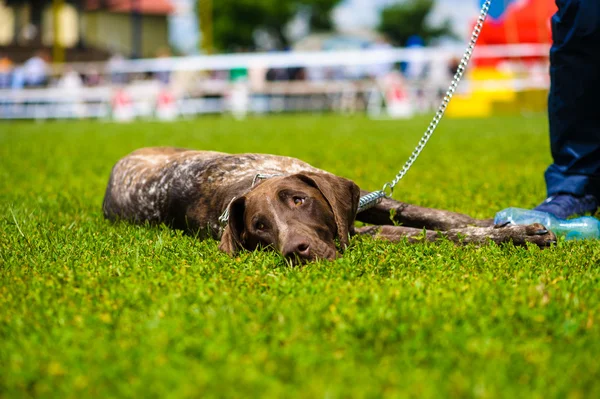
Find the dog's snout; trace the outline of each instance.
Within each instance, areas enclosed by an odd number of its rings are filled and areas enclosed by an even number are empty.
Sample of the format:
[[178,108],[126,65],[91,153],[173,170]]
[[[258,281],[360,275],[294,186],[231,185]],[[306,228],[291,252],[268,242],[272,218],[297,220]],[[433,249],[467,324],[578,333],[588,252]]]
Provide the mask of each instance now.
[[288,243],[284,248],[282,252],[286,258],[293,258],[297,257],[304,260],[309,260],[311,257],[311,252],[310,245],[308,241],[303,239],[296,239]]

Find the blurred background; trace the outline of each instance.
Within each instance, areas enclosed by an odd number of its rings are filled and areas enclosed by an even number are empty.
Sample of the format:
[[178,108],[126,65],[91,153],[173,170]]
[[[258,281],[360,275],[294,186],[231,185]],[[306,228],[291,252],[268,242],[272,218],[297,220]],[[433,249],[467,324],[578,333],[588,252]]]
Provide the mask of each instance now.
[[[373,118],[405,118],[435,110],[444,94],[467,44],[483,0],[0,0],[0,119],[37,119],[94,118],[127,121],[139,119],[172,120],[206,114],[226,113],[240,119],[253,114],[308,112],[364,113]],[[484,117],[500,114],[544,113],[548,86],[548,53],[551,40],[550,17],[557,10],[552,0],[494,0],[468,72],[447,112],[449,117]]]

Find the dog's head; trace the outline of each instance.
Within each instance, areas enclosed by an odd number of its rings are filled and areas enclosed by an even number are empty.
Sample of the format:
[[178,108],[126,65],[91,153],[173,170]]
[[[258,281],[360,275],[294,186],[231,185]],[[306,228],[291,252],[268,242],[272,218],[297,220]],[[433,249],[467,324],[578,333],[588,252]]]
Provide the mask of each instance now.
[[318,259],[334,259],[337,255],[335,240],[338,239],[342,250],[348,245],[349,235],[352,231],[360,193],[359,188],[350,180],[323,173],[302,173],[289,176],[274,177],[263,181],[245,195],[234,200],[229,207],[229,222],[223,233],[219,249],[233,255],[241,249],[253,250],[257,248],[270,248],[278,251],[285,257],[298,264]]

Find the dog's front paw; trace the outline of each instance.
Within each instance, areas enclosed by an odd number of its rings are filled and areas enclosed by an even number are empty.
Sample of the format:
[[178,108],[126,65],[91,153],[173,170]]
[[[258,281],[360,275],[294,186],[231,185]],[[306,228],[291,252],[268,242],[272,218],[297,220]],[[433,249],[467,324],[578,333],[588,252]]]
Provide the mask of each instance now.
[[556,243],[556,235],[541,224],[537,223],[527,225],[518,225],[508,224],[496,225],[492,234],[492,240],[498,243],[511,242],[515,245],[526,245],[526,243],[532,243],[541,247],[547,247]]

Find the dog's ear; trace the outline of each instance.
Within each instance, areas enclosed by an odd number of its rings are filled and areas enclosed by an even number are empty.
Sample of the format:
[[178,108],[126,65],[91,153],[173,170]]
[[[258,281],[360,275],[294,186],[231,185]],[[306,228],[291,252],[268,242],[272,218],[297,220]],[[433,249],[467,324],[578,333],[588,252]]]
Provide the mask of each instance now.
[[244,216],[246,197],[241,197],[234,200],[229,206],[229,216],[228,223],[223,232],[219,246],[220,250],[234,256],[239,250],[243,249],[242,234],[244,230]]
[[295,176],[301,180],[312,186],[316,187],[323,195],[329,204],[333,212],[337,229],[337,234],[343,250],[349,245],[349,234],[354,232],[354,222],[356,215],[360,194],[360,190],[358,186],[350,180],[330,174],[322,173],[302,173]]

